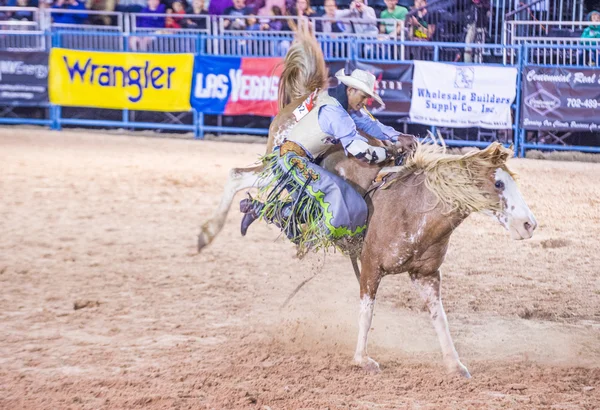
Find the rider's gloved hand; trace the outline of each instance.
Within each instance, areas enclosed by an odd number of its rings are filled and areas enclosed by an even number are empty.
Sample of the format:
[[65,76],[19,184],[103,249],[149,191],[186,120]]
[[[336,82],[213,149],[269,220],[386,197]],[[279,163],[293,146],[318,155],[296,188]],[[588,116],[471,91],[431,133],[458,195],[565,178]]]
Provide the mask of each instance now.
[[383,147],[371,147],[370,149],[372,158],[370,162],[371,164],[378,163],[382,162],[388,159],[389,159],[389,150]]
[[389,160],[392,160],[403,154],[403,149],[400,147],[394,144],[390,144],[386,146],[386,150],[387,154]]
[[388,157],[386,148],[373,146],[361,140],[354,140],[345,147],[348,153],[352,155],[358,159],[364,162],[371,164],[379,163],[385,161]]
[[416,149],[417,143],[415,136],[407,134],[400,133],[394,140],[394,145],[400,149],[400,152],[410,155]]

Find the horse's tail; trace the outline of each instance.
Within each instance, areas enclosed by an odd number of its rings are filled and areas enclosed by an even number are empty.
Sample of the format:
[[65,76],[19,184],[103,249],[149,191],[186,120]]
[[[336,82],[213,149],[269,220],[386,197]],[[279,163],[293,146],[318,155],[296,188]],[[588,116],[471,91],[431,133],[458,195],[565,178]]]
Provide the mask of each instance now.
[[284,61],[284,68],[280,78],[278,93],[278,105],[280,110],[292,101],[305,97],[317,88],[326,88],[328,84],[328,70],[325,64],[324,56],[315,36],[309,28],[310,24],[300,21],[296,33],[296,39],[288,51]]

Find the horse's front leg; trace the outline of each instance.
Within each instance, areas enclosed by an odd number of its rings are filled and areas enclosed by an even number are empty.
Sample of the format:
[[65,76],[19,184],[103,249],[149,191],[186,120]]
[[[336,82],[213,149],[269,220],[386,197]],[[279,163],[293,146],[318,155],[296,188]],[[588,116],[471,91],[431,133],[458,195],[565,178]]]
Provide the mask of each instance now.
[[471,377],[469,371],[461,362],[450,334],[446,315],[441,298],[441,274],[439,270],[431,275],[419,275],[411,274],[411,278],[413,283],[426,303],[429,310],[431,319],[440,342],[444,362],[449,372],[455,372],[467,378]]
[[359,365],[369,372],[376,373],[380,371],[378,363],[369,357],[367,351],[367,345],[368,333],[371,327],[376,294],[381,280],[381,275],[378,269],[374,269],[369,262],[363,260],[362,267],[359,280],[360,284],[360,299],[359,328],[358,339],[354,359],[355,364]]
[[210,219],[203,223],[198,238],[198,252],[211,243],[223,227],[229,210],[235,194],[241,190],[249,188],[253,186],[257,183],[259,173],[264,169],[262,164],[258,166],[249,168],[235,168],[230,170],[228,179],[224,189],[222,197],[218,207],[213,213]]

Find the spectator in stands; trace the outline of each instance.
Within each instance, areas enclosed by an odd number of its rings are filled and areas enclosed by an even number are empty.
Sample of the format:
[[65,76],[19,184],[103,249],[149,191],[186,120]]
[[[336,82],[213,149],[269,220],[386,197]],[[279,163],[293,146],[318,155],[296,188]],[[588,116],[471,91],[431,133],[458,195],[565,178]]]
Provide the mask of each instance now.
[[[114,12],[116,4],[116,0],[87,0],[86,4],[86,8],[90,10],[96,11],[107,12]],[[90,15],[90,21],[92,24],[107,25],[111,25],[111,16],[107,15]]]
[[141,31],[148,34],[147,36],[131,36],[129,40],[130,44],[130,49],[133,51],[147,51],[149,45],[156,38],[149,34],[160,31],[157,29],[165,28],[165,21],[166,7],[164,4],[160,4],[159,0],[147,0],[147,5],[139,12],[145,15],[140,16],[136,16],[136,29],[143,29]]
[[[33,13],[29,11],[16,11],[12,12],[10,16],[11,20],[26,21],[33,21]],[[9,1],[8,6],[23,7],[34,7],[29,0],[17,0],[13,3]]]
[[210,0],[209,2],[209,6],[208,10],[210,15],[224,15],[226,10],[231,7],[233,6],[233,4],[232,0]]
[[376,14],[373,8],[368,6],[367,0],[354,0],[350,5],[349,10],[339,10],[336,16],[343,18],[349,18],[353,20],[350,24],[356,34],[367,35],[376,35],[380,32],[377,26],[377,19]]
[[259,10],[263,7],[265,6],[265,0],[246,0],[246,7],[248,7],[251,11],[251,13],[255,15],[258,14]]
[[315,29],[317,32],[328,33],[344,33],[344,27],[342,23],[337,20],[337,15],[338,9],[335,0],[325,0],[324,5],[325,12],[321,16],[322,19],[317,21],[315,25]]
[[[467,15],[467,32],[465,38],[465,43],[476,43],[481,44],[485,43],[485,35],[486,19],[491,13],[490,0],[471,0],[470,9]],[[466,46],[464,54],[464,60],[467,64],[473,62],[473,48]],[[480,47],[475,50],[475,60],[479,63],[483,62],[482,59],[483,51]]]
[[[189,15],[200,16],[204,16],[208,15],[208,9],[207,11],[205,0],[193,0],[191,6],[186,9],[186,14]],[[203,30],[206,29],[207,23],[206,17],[199,17],[197,18],[191,17],[182,20],[182,26],[186,28]]]
[[[79,13],[52,13],[54,23],[63,24],[83,24],[87,18],[87,14]],[[58,9],[79,11],[80,10],[86,10],[85,4],[83,1],[73,0],[56,0],[52,6],[52,9]]]
[[409,30],[409,37],[415,41],[432,41],[435,31],[435,25],[432,16],[427,9],[427,0],[415,0],[415,2],[410,19],[411,30]]
[[[51,8],[52,4],[53,4],[53,0],[40,0],[37,7],[39,8],[41,13],[44,13],[47,9]],[[36,3],[31,3],[32,5]]]
[[[290,29],[287,23],[284,19],[279,18],[277,19],[264,20],[261,25],[260,29],[264,31],[289,31]],[[271,15],[277,17],[282,17],[283,15],[281,8],[279,6],[273,5],[271,8]]]
[[115,11],[119,12],[128,13],[140,13],[143,8],[147,6],[147,0],[125,0],[117,0],[115,8]]
[[247,16],[251,14],[251,10],[245,4],[245,0],[233,0],[233,6],[229,7],[225,10],[223,14],[227,16],[231,16],[235,18],[229,19],[224,20],[224,28],[231,30],[242,30],[246,29],[246,19],[242,16]]
[[144,16],[136,16],[137,22],[137,28],[165,28],[165,20],[166,8],[164,4],[160,4],[160,0],[147,0],[147,6],[140,11],[140,13],[148,15]]
[[180,2],[182,6],[184,11],[189,7],[188,2],[185,0],[160,0],[162,4],[164,4],[168,12],[168,9],[172,9],[173,11],[173,3],[176,2]]
[[312,9],[310,4],[310,0],[297,0],[288,9],[288,15],[297,18],[295,19],[291,19],[287,22],[292,31],[296,31],[300,20],[306,20],[308,23],[308,18],[312,17],[316,17],[316,13],[314,9]]
[[259,10],[258,15],[261,16],[268,16],[272,15],[272,11],[274,6],[278,7],[282,12],[282,15],[286,14],[285,13],[286,1],[284,0],[266,0],[265,2],[265,6]]
[[250,14],[248,18],[246,20],[246,30],[251,31],[257,31],[261,30],[261,27],[257,20],[256,15],[252,14]]
[[293,16],[304,16],[309,17],[317,15],[315,11],[310,4],[310,0],[297,0],[286,4],[288,13],[288,15]]
[[588,21],[593,22],[598,24],[586,27],[582,34],[581,38],[593,39],[597,39],[599,41],[591,42],[586,42],[583,44],[594,46],[593,48],[585,51],[585,57],[586,62],[590,65],[596,65],[597,59],[598,49],[600,45],[600,11],[593,11],[588,14]]
[[[5,12],[0,10],[0,21],[3,21],[8,20],[11,14],[10,12]],[[8,0],[0,0],[0,7],[4,7],[8,6],[7,1]]]
[[408,9],[402,6],[398,6],[398,0],[384,0],[387,8],[381,12],[380,18],[382,19],[389,20],[379,26],[381,33],[386,34],[392,34],[399,35],[402,28],[402,24],[395,24],[393,20],[404,21],[408,13]]
[[171,14],[165,19],[165,28],[178,29],[182,27],[182,23],[183,17],[180,17],[185,14],[185,11],[181,1],[176,0],[171,3],[171,8],[167,10],[167,14]]

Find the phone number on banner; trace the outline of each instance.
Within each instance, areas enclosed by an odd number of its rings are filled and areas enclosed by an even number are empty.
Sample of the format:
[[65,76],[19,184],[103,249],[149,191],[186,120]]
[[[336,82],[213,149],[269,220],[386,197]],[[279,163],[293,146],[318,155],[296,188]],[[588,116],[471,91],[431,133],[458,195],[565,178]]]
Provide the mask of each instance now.
[[598,108],[599,104],[598,100],[592,99],[584,99],[584,100],[577,98],[567,98],[567,107],[576,108],[583,108],[594,109]]

